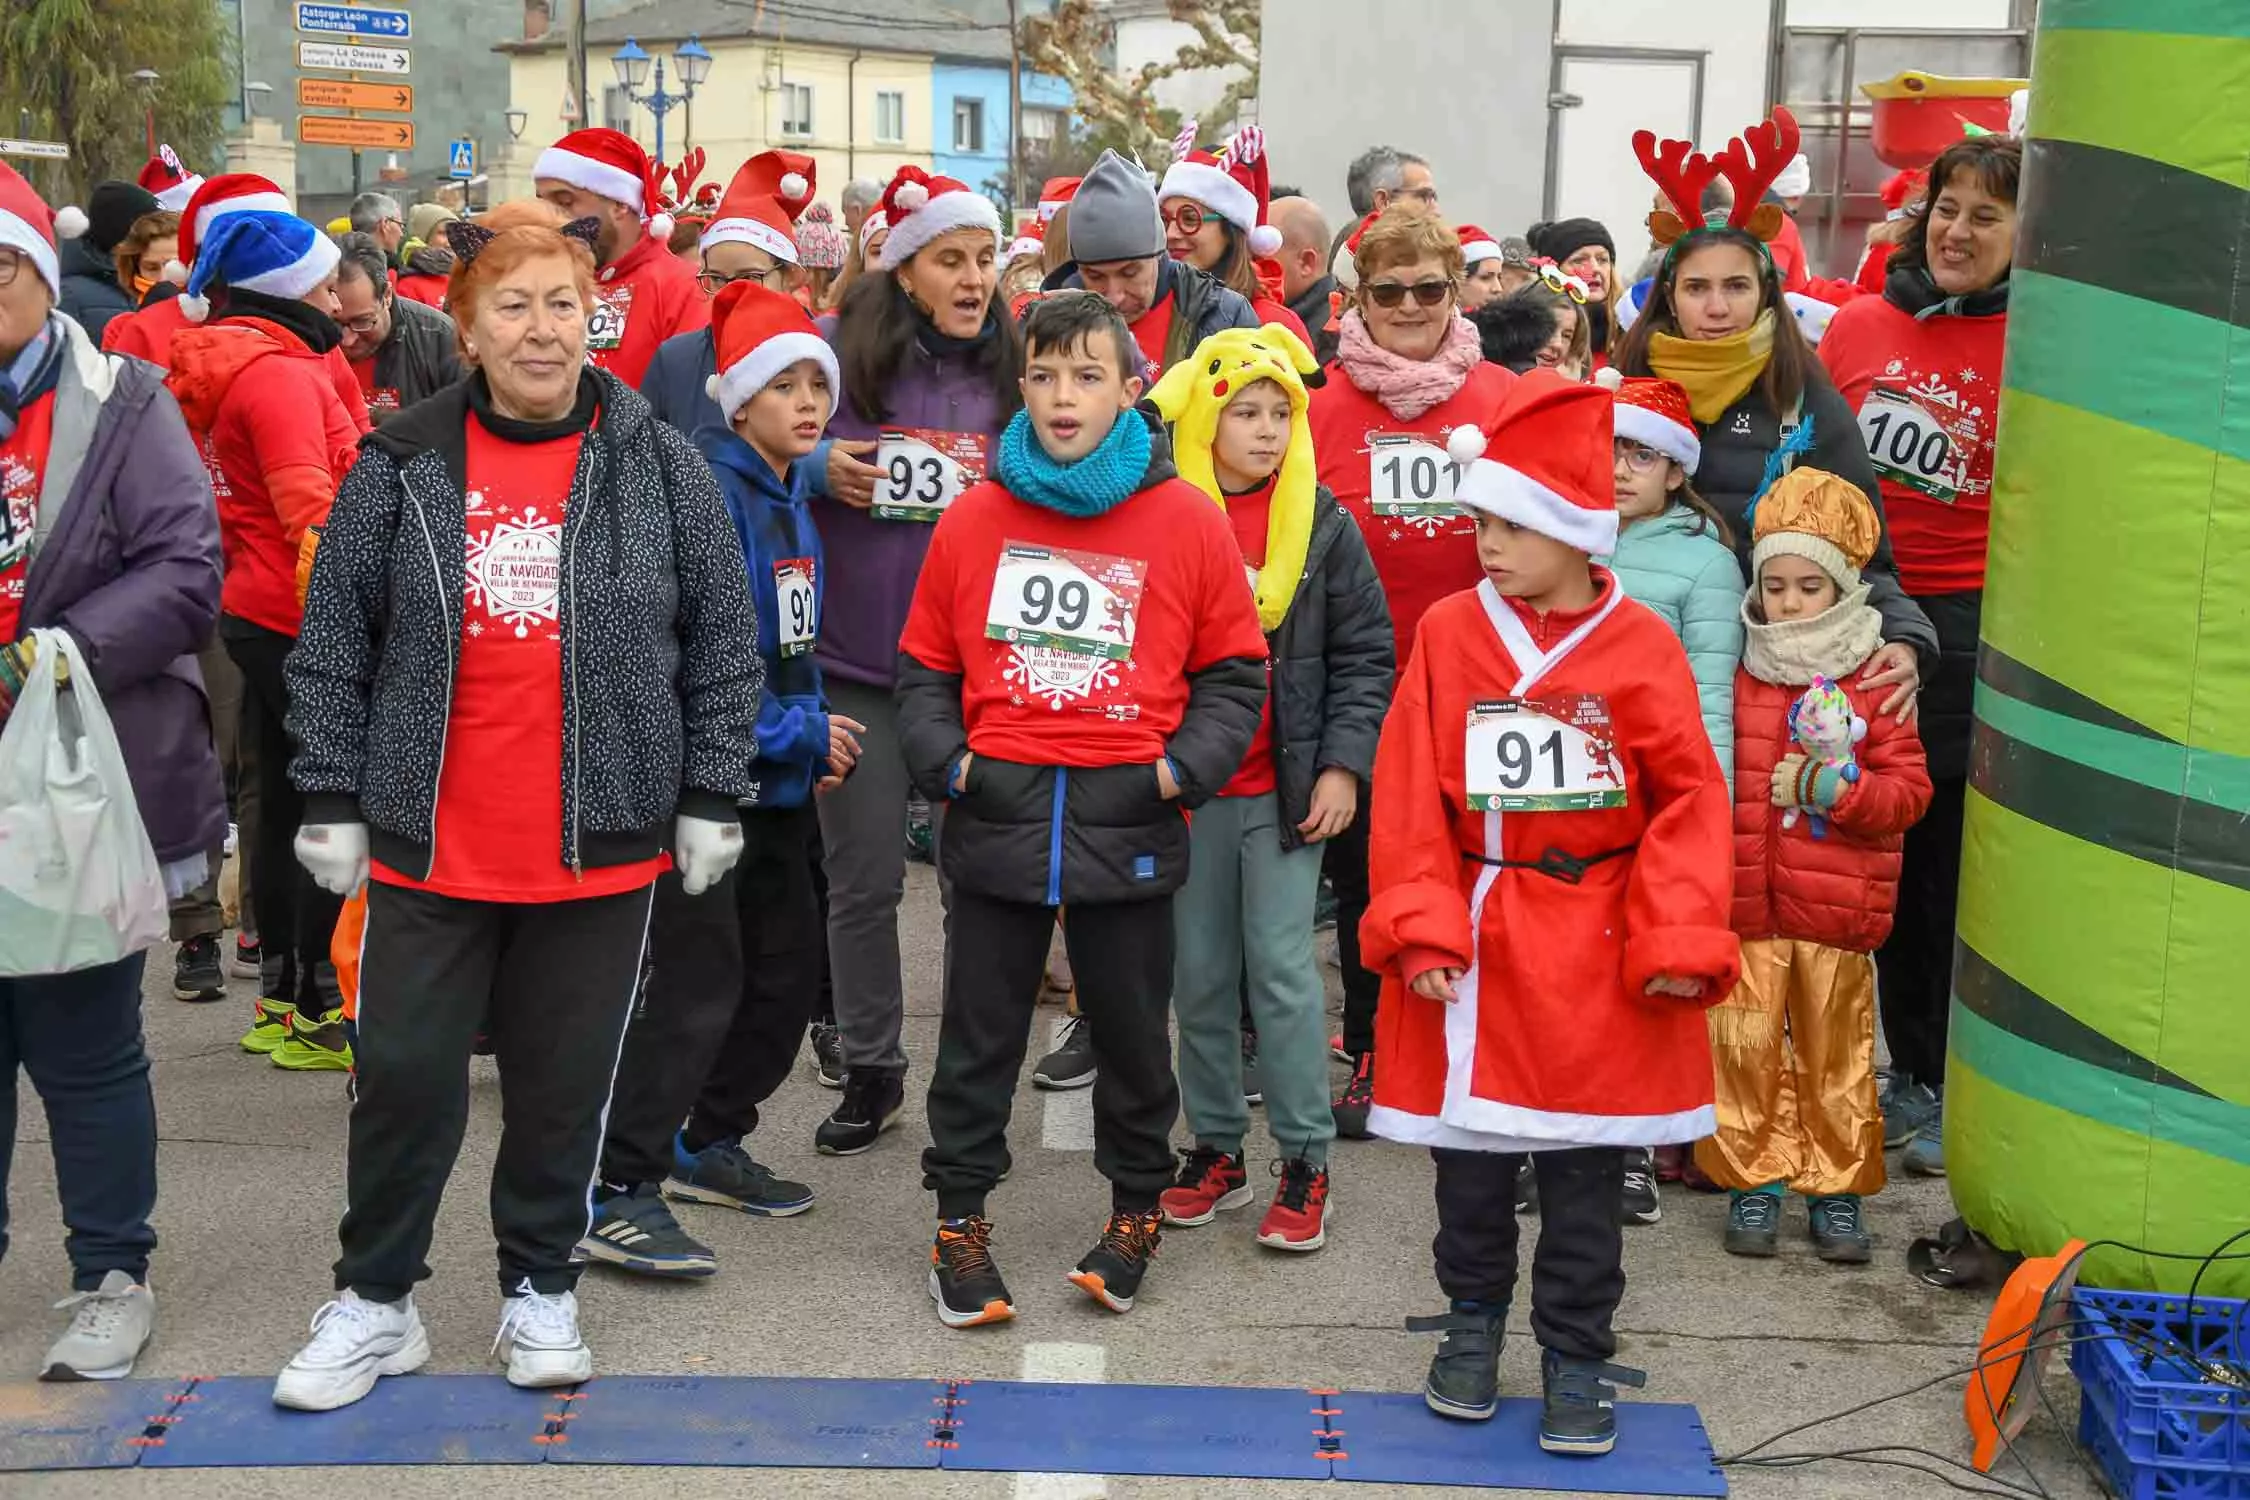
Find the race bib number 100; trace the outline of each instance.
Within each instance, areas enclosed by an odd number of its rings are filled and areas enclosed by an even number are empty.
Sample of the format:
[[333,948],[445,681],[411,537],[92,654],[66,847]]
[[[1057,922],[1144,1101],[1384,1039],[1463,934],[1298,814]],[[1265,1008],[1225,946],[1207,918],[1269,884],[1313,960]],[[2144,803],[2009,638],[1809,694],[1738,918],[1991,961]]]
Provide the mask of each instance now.
[[1414,435],[1378,434],[1369,436],[1370,472],[1370,509],[1375,516],[1443,517],[1458,514],[1455,494],[1461,471],[1439,443]]
[[966,487],[983,479],[987,460],[986,438],[982,435],[922,429],[895,429],[882,431],[876,455],[877,478],[871,514],[880,519],[934,523]]
[[1879,475],[1941,502],[1952,503],[1957,497],[1964,477],[1962,456],[1943,417],[1913,394],[1878,385],[1870,390],[1857,416],[1862,438]]
[[1009,541],[1001,551],[988,608],[986,637],[1024,646],[1038,646],[1114,660],[1130,660],[1147,564],[1137,559]]
[[1469,811],[1578,811],[1624,807],[1628,800],[1605,698],[1590,693],[1552,700],[1503,699],[1475,703],[1467,715],[1465,754],[1466,803]]

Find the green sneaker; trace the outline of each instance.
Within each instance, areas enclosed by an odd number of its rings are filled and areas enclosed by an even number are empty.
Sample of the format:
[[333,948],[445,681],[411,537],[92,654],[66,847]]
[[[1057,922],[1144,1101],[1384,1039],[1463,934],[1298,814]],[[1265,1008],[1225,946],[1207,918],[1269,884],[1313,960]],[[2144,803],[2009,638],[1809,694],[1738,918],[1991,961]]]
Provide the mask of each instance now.
[[255,1003],[253,1025],[240,1041],[240,1047],[248,1053],[272,1055],[289,1037],[292,1022],[296,1014],[296,1007],[288,1002],[260,997]]
[[353,1055],[347,1036],[341,1008],[322,1014],[317,1021],[308,1023],[301,1014],[294,1017],[288,1037],[271,1053],[274,1066],[295,1071],[344,1071],[353,1068]]

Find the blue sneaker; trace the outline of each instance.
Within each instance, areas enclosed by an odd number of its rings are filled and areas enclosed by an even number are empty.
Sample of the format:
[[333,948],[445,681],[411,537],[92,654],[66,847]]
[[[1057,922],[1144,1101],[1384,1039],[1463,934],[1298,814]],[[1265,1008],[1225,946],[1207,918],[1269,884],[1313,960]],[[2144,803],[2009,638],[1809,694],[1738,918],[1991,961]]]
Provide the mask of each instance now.
[[1942,1096],[1938,1109],[1916,1133],[1902,1154],[1902,1165],[1908,1173],[1919,1176],[1942,1177],[1946,1175],[1943,1141]]
[[1894,1074],[1878,1100],[1883,1122],[1883,1141],[1886,1149],[1895,1149],[1911,1141],[1937,1114],[1940,1107],[1939,1096],[1932,1088],[1905,1076]]
[[684,1232],[653,1185],[643,1184],[629,1193],[613,1193],[594,1198],[589,1229],[578,1245],[579,1256],[640,1275],[671,1279],[705,1278],[716,1272],[716,1259],[710,1249]]
[[803,1213],[814,1204],[815,1195],[808,1185],[778,1178],[771,1170],[753,1160],[738,1142],[719,1142],[693,1154],[687,1151],[683,1136],[675,1135],[673,1172],[665,1185],[665,1193],[673,1199],[730,1208],[762,1217],[786,1217]]
[[1872,1238],[1865,1225],[1860,1198],[1855,1195],[1833,1195],[1809,1199],[1808,1225],[1818,1258],[1827,1262],[1843,1264],[1865,1264],[1872,1258]]

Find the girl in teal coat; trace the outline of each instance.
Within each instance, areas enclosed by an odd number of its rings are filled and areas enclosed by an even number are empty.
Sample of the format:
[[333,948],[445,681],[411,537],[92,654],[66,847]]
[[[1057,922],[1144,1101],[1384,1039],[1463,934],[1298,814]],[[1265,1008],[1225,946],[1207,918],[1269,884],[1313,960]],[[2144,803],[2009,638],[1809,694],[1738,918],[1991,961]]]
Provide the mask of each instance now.
[[1618,377],[1602,372],[1615,391],[1615,496],[1621,528],[1615,553],[1607,562],[1628,596],[1656,612],[1682,640],[1698,684],[1704,725],[1731,792],[1733,775],[1733,686],[1745,639],[1741,612],[1745,583],[1727,525],[1689,485],[1701,452],[1685,389],[1670,380]]

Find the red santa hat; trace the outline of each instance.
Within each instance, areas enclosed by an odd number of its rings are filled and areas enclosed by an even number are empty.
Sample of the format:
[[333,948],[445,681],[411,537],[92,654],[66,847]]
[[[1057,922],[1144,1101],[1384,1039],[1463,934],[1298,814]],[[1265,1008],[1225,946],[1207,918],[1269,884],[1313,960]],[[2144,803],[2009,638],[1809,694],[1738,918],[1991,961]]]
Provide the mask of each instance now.
[[170,146],[161,144],[137,177],[138,185],[155,196],[161,210],[181,212],[206,179],[188,171]]
[[1700,442],[1685,388],[1673,380],[1624,376],[1613,367],[1606,367],[1595,376],[1596,383],[1615,392],[1614,433],[1618,439],[1629,439],[1677,461],[1690,476],[1697,470],[1700,457]]
[[981,228],[992,234],[996,251],[1000,244],[999,212],[989,199],[954,178],[930,174],[915,165],[902,166],[886,189],[879,205],[890,231],[882,252],[882,264],[887,267],[899,266],[939,236],[962,228]]
[[668,239],[674,224],[670,215],[662,210],[664,171],[630,135],[604,127],[591,127],[570,132],[540,153],[533,167],[533,179],[553,179],[632,208],[642,216],[648,235],[659,240]]
[[200,241],[209,236],[219,219],[231,213],[246,211],[293,213],[293,204],[274,182],[258,174],[234,173],[206,179],[191,194],[183,211],[177,242],[177,258],[165,264],[164,279],[185,286]]
[[1075,195],[1082,181],[1081,177],[1055,177],[1047,180],[1041,189],[1037,209],[1038,220],[1041,224],[1050,223]]
[[1497,238],[1479,227],[1469,224],[1458,225],[1456,232],[1461,245],[1465,264],[1472,267],[1484,260],[1504,258],[1504,250]]
[[713,218],[700,237],[699,248],[706,250],[717,244],[738,243],[754,246],[789,264],[801,263],[794,233],[796,222],[813,200],[817,167],[813,157],[795,152],[771,149],[745,161],[730,181]]
[[1046,227],[1045,221],[1035,218],[1026,222],[1017,230],[1016,237],[1007,244],[1003,259],[1011,262],[1019,256],[1039,254],[1043,252]]
[[1455,494],[1463,506],[1508,520],[1591,555],[1609,554],[1615,547],[1619,527],[1614,498],[1614,401],[1603,387],[1567,379],[1551,370],[1534,369],[1515,380],[1488,434],[1471,424],[1454,428],[1447,442],[1449,456],[1463,468]]
[[[1281,234],[1267,223],[1270,195],[1264,133],[1254,124],[1242,129],[1217,153],[1187,148],[1166,172],[1158,192],[1158,198],[1186,197],[1204,206],[1235,227],[1248,239],[1253,257],[1273,256],[1281,246]],[[1194,127],[1192,121],[1182,130],[1182,139],[1192,142]]]
[[52,212],[31,185],[12,168],[0,162],[0,247],[12,248],[30,259],[55,300],[60,298],[60,276],[56,245],[58,238],[69,239],[84,234],[88,225],[84,213],[74,208]]
[[745,280],[732,282],[720,291],[712,308],[717,370],[706,382],[706,393],[715,401],[730,424],[744,405],[784,370],[805,359],[817,362],[827,375],[833,400],[841,401],[840,373],[832,350],[802,306],[791,296]]

